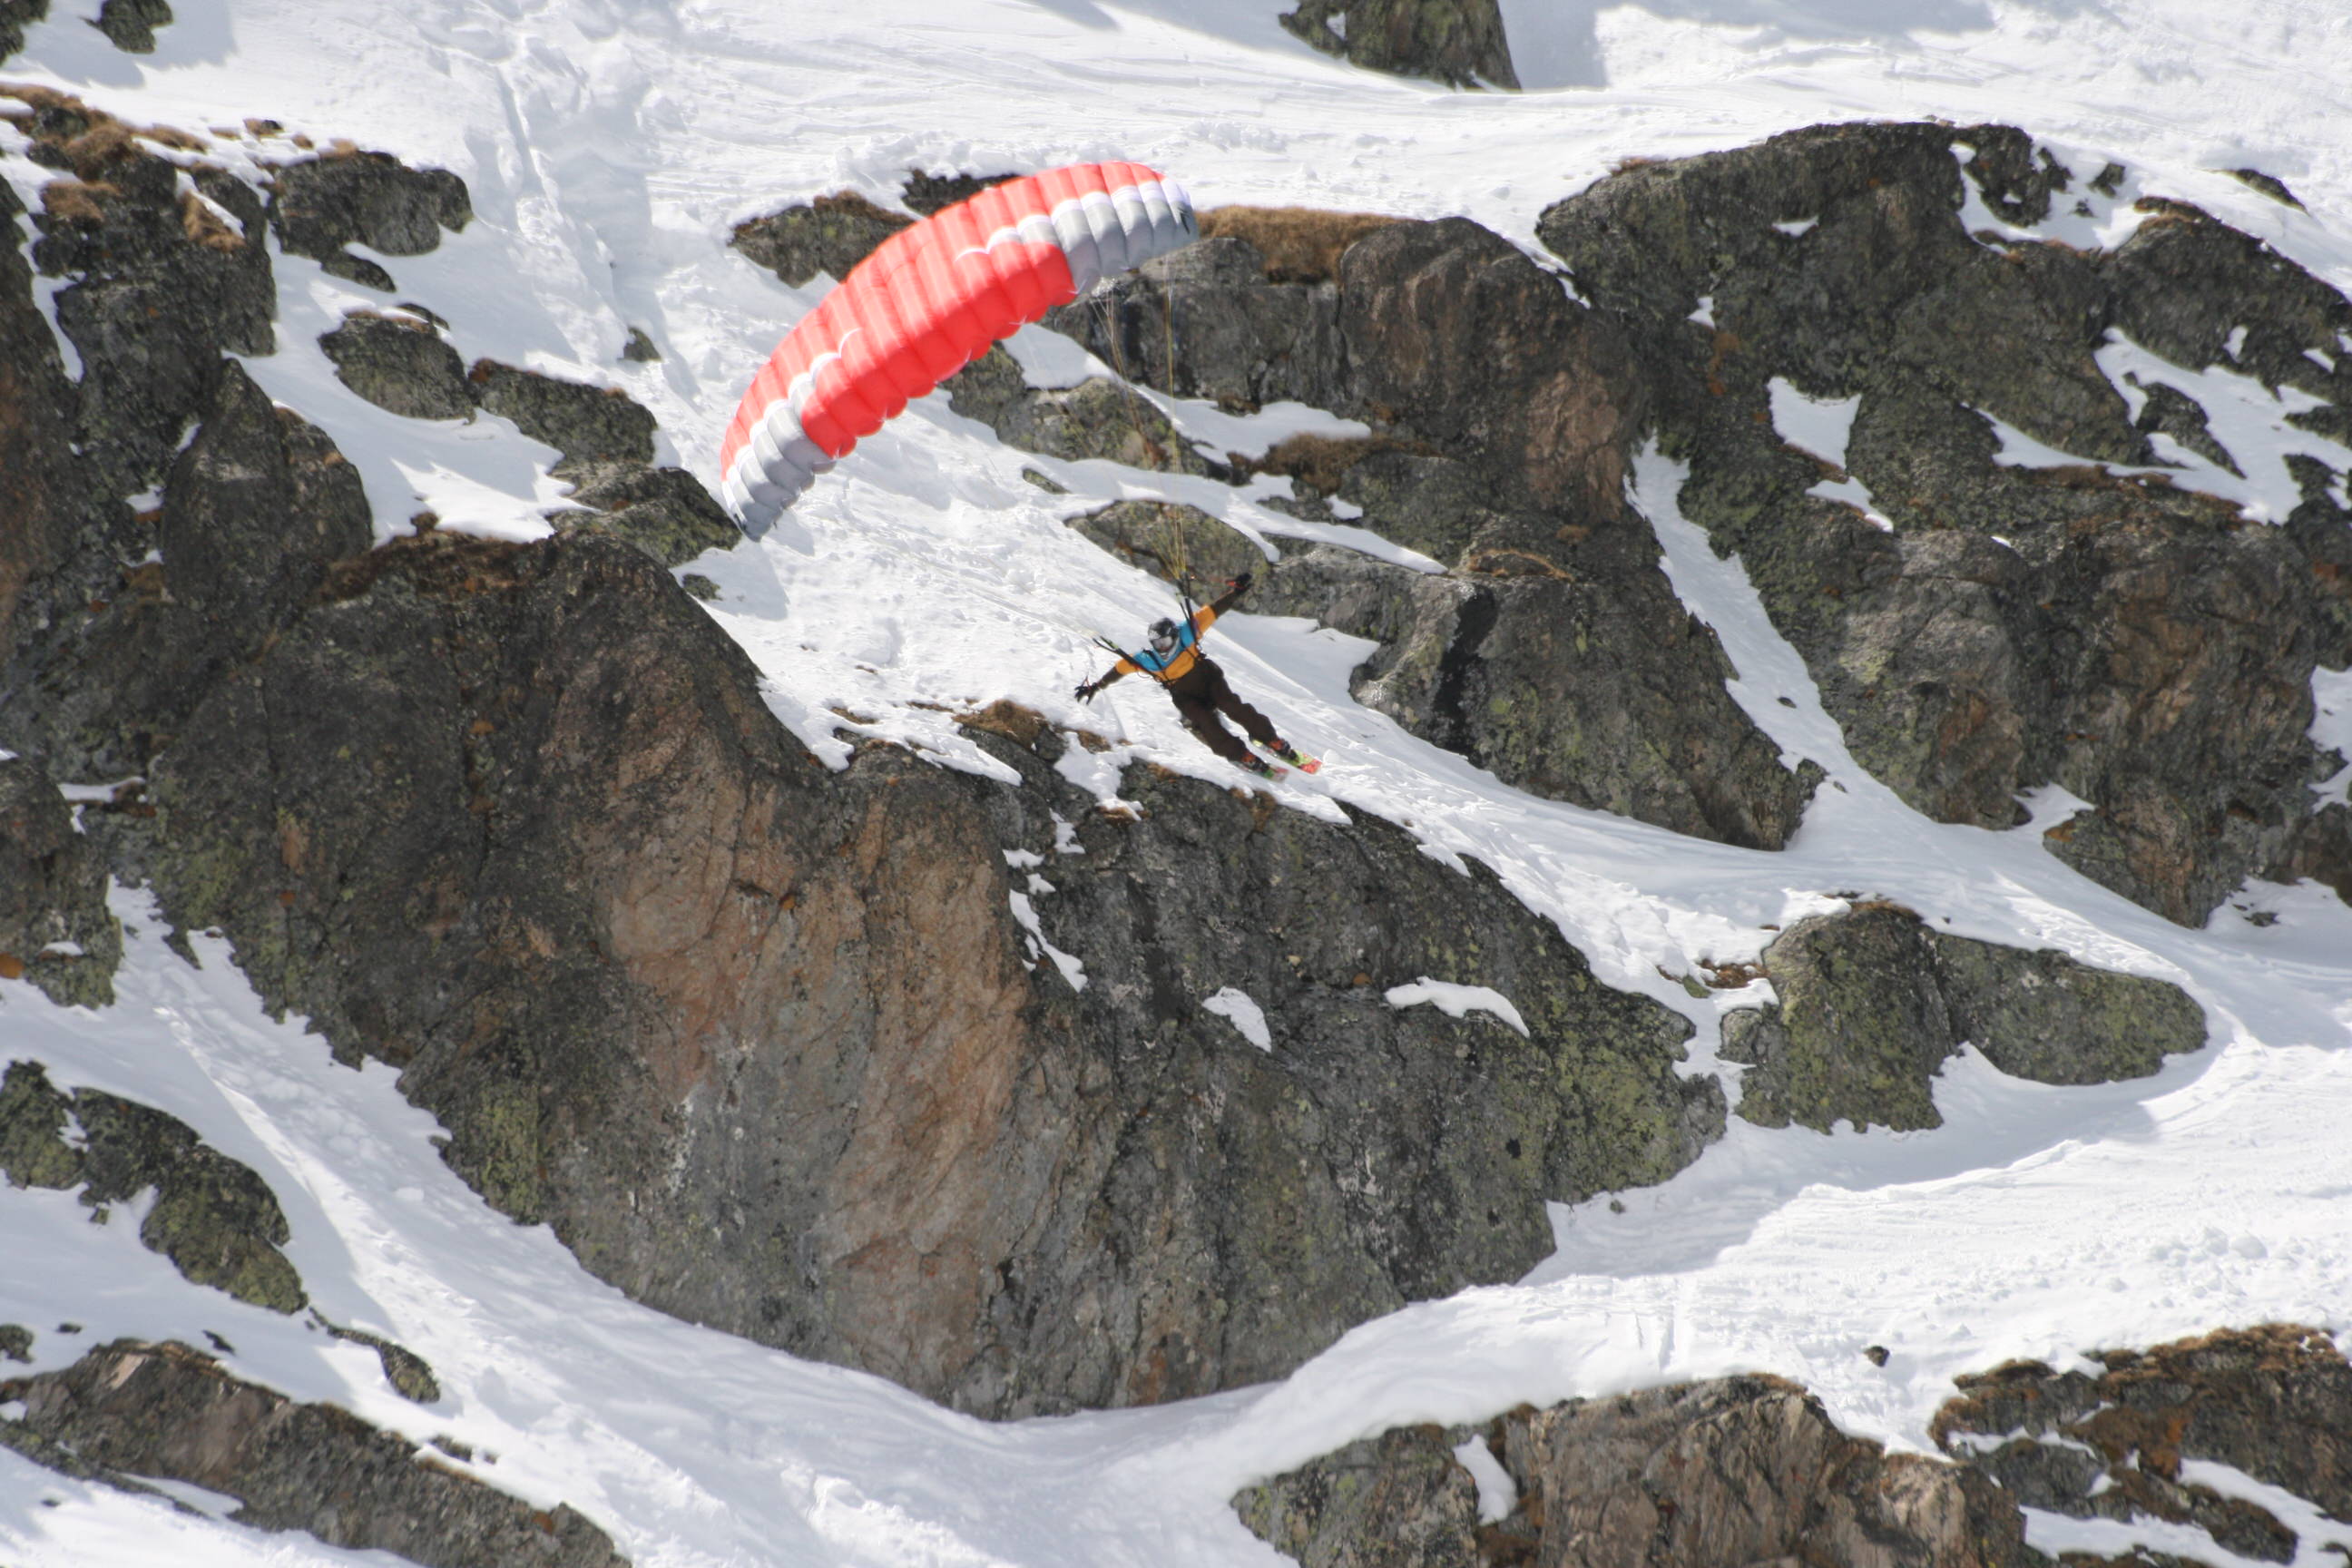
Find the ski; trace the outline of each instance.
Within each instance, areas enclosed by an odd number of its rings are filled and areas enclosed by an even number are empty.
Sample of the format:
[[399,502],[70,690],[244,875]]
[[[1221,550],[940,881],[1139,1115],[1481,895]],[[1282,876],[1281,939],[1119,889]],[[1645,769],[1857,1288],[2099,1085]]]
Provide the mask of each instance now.
[[[1293,747],[1294,753],[1298,759],[1292,764],[1301,773],[1311,774],[1318,773],[1324,760],[1319,757],[1308,757],[1297,753]],[[1271,749],[1259,744],[1259,749],[1276,755],[1280,753],[1271,753]]]

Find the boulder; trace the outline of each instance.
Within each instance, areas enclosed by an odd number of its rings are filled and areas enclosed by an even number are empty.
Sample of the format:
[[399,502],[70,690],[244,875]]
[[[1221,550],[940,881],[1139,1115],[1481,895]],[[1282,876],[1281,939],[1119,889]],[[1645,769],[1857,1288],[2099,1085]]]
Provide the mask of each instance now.
[[415,316],[390,316],[372,311],[352,311],[337,329],[320,337],[319,345],[334,365],[338,380],[362,397],[391,413],[415,418],[470,418],[476,407],[464,361],[429,322]]
[[1975,1046],[2000,1071],[2038,1082],[2077,1085],[2148,1077],[2171,1054],[2198,1050],[2207,1042],[2205,1014],[2181,989],[2165,982],[2092,968],[2054,951],[2030,951],[1935,931],[1906,909],[1883,902],[1863,902],[1844,912],[1799,921],[1764,950],[1761,966],[1780,998],[1759,1008],[1733,1009],[1723,1017],[1723,1059],[1748,1065],[1738,1113],[1764,1127],[1799,1124],[1827,1132],[1839,1121],[1910,1130],[1941,1125],[1931,1086],[1941,1064],[1964,1043]]
[[740,224],[733,230],[729,243],[747,258],[793,288],[803,288],[823,273],[837,282],[891,235],[912,226],[915,219],[884,209],[855,192],[843,191]]
[[396,1435],[379,1430],[336,1405],[301,1403],[230,1373],[217,1361],[180,1343],[117,1340],[58,1372],[0,1381],[0,1406],[16,1404],[22,1415],[0,1421],[0,1442],[75,1473],[141,1491],[141,1477],[177,1482],[227,1495],[238,1504],[228,1519],[260,1531],[303,1531],[332,1547],[383,1552],[431,1568],[627,1568],[604,1531],[566,1504],[544,1510],[497,1489]]
[[101,1223],[113,1207],[154,1191],[139,1235],[144,1246],[167,1258],[190,1280],[278,1312],[292,1314],[307,1303],[299,1278],[280,1249],[291,1235],[274,1194],[256,1172],[204,1143],[191,1127],[166,1113],[93,1089],[64,1093],[53,1089],[41,1064],[22,1060],[9,1063],[0,1082],[0,1173],[12,1185],[81,1190],[80,1200]]
[[442,169],[412,169],[389,153],[359,151],[345,143],[310,159],[281,165],[275,171],[268,216],[287,253],[320,260],[330,274],[389,292],[396,284],[381,264],[352,254],[346,247],[358,242],[384,256],[402,257],[426,254],[438,247],[442,231],[461,232],[472,216],[469,195],[461,177]]
[[1364,68],[1398,75],[1433,79],[1455,88],[1518,88],[1497,0],[1304,0],[1278,18],[1286,29],[1321,50]]
[[155,47],[155,29],[173,22],[173,15],[167,0],[102,0],[95,25],[117,47],[126,52],[141,54],[152,53]]

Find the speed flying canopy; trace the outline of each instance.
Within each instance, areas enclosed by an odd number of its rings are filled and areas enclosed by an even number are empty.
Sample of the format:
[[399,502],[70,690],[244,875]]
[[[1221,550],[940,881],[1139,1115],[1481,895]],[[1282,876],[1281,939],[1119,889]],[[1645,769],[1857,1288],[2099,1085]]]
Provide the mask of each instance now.
[[892,237],[850,272],[781,342],[741,400],[721,446],[722,496],[746,531],[756,538],[823,472],[907,405],[1002,339],[1110,277],[1196,239],[1197,221],[1183,188],[1140,163],[1104,162],[1061,168],[997,184]]

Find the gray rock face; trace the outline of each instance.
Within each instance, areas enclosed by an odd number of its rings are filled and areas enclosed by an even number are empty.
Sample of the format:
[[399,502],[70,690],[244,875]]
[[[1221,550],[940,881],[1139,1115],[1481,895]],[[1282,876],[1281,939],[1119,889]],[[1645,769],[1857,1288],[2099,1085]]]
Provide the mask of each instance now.
[[18,758],[0,760],[0,979],[27,979],[60,1005],[104,1006],[113,1003],[112,976],[121,958],[121,933],[107,902],[107,868],[100,853],[76,832],[68,805],[33,763]]
[[822,273],[838,281],[886,238],[912,225],[915,219],[880,207],[858,194],[844,191],[739,225],[729,242],[753,263],[773,272],[789,286],[803,288]]
[[1908,910],[1865,902],[1845,913],[1810,918],[1789,928],[1764,951],[1763,966],[1780,999],[1759,1009],[1737,1009],[1724,1016],[1722,1057],[1752,1067],[1743,1079],[1739,1115],[1764,1127],[1800,1124],[1827,1132],[1839,1120],[1911,1130],[1942,1124],[1931,1095],[1937,1068],[1964,1042],[1973,1044],[2002,1072],[2041,1082],[2081,1085],[2148,1076],[2168,1055],[2203,1047],[2207,1027],[2201,1009],[2175,985],[2091,968],[2053,951],[2032,952],[1935,932]]
[[173,15],[167,0],[102,0],[96,26],[119,48],[129,53],[152,53],[155,47],[155,29],[173,22]]
[[29,157],[68,176],[45,185],[32,260],[43,276],[75,279],[54,297],[58,324],[82,361],[77,429],[89,490],[100,497],[121,499],[157,484],[189,423],[211,398],[224,353],[267,354],[274,349],[274,286],[267,248],[261,242],[262,205],[248,186],[216,170],[192,170],[194,192],[181,194],[179,167],[135,142],[128,126],[61,95],[24,87],[7,92],[29,112],[10,116],[32,140]]
[[2058,1372],[2036,1363],[2021,1363],[1958,1381],[1959,1394],[1938,1413],[1933,1430],[1939,1446],[1995,1479],[2021,1504],[2084,1519],[2153,1519],[2198,1526],[2240,1557],[2285,1563],[2305,1550],[2295,1530],[2258,1503],[2183,1479],[2184,1461],[2214,1460],[2308,1501],[2332,1520],[2352,1511],[2352,1369],[2326,1332],[2290,1325],[2273,1325],[2172,1343],[2146,1352],[2108,1351],[2091,1357],[2103,1370]]
[[[1793,772],[1723,689],[1730,669],[1713,634],[1684,610],[1660,569],[1654,534],[1624,501],[1627,452],[1647,397],[1621,335],[1499,237],[1467,223],[1369,223],[1325,214],[1338,281],[1274,282],[1264,253],[1236,233],[1209,239],[1113,283],[1101,308],[1068,308],[1051,320],[1100,354],[1174,392],[1244,405],[1292,397],[1370,419],[1379,433],[1361,441],[1300,437],[1248,466],[1289,475],[1307,513],[1326,521],[1331,494],[1360,509],[1357,523],[1426,553],[1452,569],[1438,579],[1330,548],[1290,552],[1263,577],[1255,610],[1307,616],[1383,646],[1355,675],[1356,697],[1519,788],[1726,842],[1778,848],[1799,822],[1819,771]],[[1260,215],[1255,225],[1302,259],[1316,253],[1308,215]],[[1220,561],[1249,548],[1217,544]]]
[[10,738],[65,776],[114,777],[144,773],[148,757],[169,739],[220,667],[251,654],[309,597],[332,563],[364,553],[373,538],[358,475],[319,430],[272,403],[236,363],[222,365],[202,424],[173,466],[154,536],[164,560],[118,574],[113,597],[87,610],[70,625],[76,635],[49,658],[25,660],[0,713]]
[[994,347],[941,384],[955,412],[991,426],[1004,443],[1026,451],[1066,460],[1106,459],[1138,468],[1197,474],[1223,474],[1223,466],[1203,457],[1172,427],[1157,408],[1118,382],[1097,376],[1066,390],[1029,388],[1017,363],[1000,347]]
[[438,169],[413,170],[388,154],[347,148],[282,166],[277,172],[268,216],[287,252],[320,261],[331,274],[390,292],[396,285],[379,263],[352,255],[346,247],[357,242],[384,255],[404,258],[437,249],[442,230],[461,231],[472,216],[469,194],[458,175]]
[[418,317],[394,317],[357,311],[319,340],[344,385],[382,408],[411,418],[470,418],[478,407],[512,420],[526,436],[556,447],[564,454],[551,472],[572,482],[576,508],[548,514],[558,530],[602,532],[625,540],[668,566],[683,565],[711,548],[730,548],[741,535],[698,479],[683,468],[653,467],[655,422],[649,412],[621,390],[574,383],[481,359],[469,371],[433,324]]
[[[1959,217],[1966,180],[2007,221],[2024,224],[2102,194],[2007,127],[1853,126],[1801,131],[1739,152],[1632,168],[1547,211],[1538,232],[1651,368],[1660,439],[1691,467],[1680,504],[1725,552],[1738,551],[1777,626],[1801,651],[1858,759],[1931,816],[1998,827],[2021,821],[2019,791],[2055,781],[2095,806],[2050,836],[2053,853],[2153,910],[2193,925],[2248,874],[2277,874],[2312,831],[2307,782],[2331,769],[2306,740],[2312,669],[2352,659],[2346,518],[2325,495],[2325,464],[2302,468],[2305,503],[2282,527],[2241,523],[2231,507],[2147,477],[1999,466],[1989,415],[2092,463],[2152,464],[2151,431],[2228,458],[2188,390],[2149,377],[2137,420],[2091,356],[2113,331],[2189,372],[2218,363],[2324,400],[2297,422],[2332,431],[2352,420],[2352,377],[2304,357],[2352,325],[2352,303],[2257,243],[2178,203],[2142,202],[2149,220],[2111,255],[1968,235]],[[1777,439],[1766,388],[1778,376],[1811,398],[1860,398],[1845,462],[1895,530],[1882,532],[1851,506],[1806,493],[1833,469]],[[1688,320],[1702,297],[1713,302],[1711,328]]]
[[237,1498],[231,1520],[259,1530],[302,1530],[331,1546],[385,1552],[431,1568],[626,1568],[605,1532],[565,1504],[545,1511],[486,1484],[399,1436],[376,1429],[337,1405],[300,1403],[229,1374],[218,1363],[184,1345],[123,1340],[92,1352],[64,1371],[0,1382],[0,1403],[23,1402],[22,1418],[0,1422],[0,1441],[46,1463],[68,1462],[76,1472],[140,1489],[136,1478],[169,1479]]
[[573,383],[484,359],[477,361],[468,373],[474,401],[486,411],[512,420],[524,434],[558,448],[570,462],[605,461],[650,464],[655,457],[653,416],[623,391]]
[[[1723,1110],[1712,1082],[1677,1079],[1683,1020],[1593,982],[1581,958],[1480,871],[1448,870],[1382,822],[1335,827],[1192,781],[1131,773],[1132,816],[1106,817],[1045,763],[1066,742],[1013,710],[973,719],[1024,783],[1010,789],[871,748],[842,776],[825,773],[773,725],[739,651],[636,553],[582,537],[523,550],[425,537],[347,568],[259,662],[226,673],[153,770],[156,882],[178,921],[224,927],[265,998],[308,1013],[343,1051],[384,1056],[452,1132],[451,1162],[508,1213],[552,1224],[591,1268],[654,1305],[808,1354],[868,1367],[966,1408],[1004,1415],[1170,1398],[1280,1374],[1355,1323],[1407,1300],[1519,1274],[1549,1247],[1542,1201],[1664,1179],[1717,1132]],[[1384,991],[1427,976],[1493,985],[1514,1000],[1529,1029],[1386,1005]],[[1270,1021],[1262,1051],[1202,1003],[1227,986],[1253,996]],[[1048,893],[1006,858],[1039,857]],[[1085,966],[1076,990],[1045,945]]]
[[1285,28],[1319,49],[1365,68],[1399,75],[1433,79],[1457,88],[1493,86],[1516,89],[1519,86],[1510,57],[1499,8],[1495,0],[1305,0],[1279,17]]
[[471,416],[475,406],[463,359],[423,320],[356,311],[347,316],[341,325],[318,340],[342,384],[362,398],[394,414],[415,418],[460,418]]
[[[2345,1518],[2352,1489],[2352,1370],[2324,1331],[2273,1325],[2135,1351],[2097,1352],[2097,1374],[2021,1363],[1962,1379],[1932,1426],[1945,1460],[1895,1454],[1841,1433],[1803,1390],[1773,1377],[1738,1377],[1511,1412],[1477,1428],[1403,1428],[1359,1443],[1242,1492],[1234,1504],[1246,1526],[1307,1568],[1474,1567],[1532,1563],[1561,1568],[1717,1568],[1723,1564],[1800,1563],[1835,1568],[1932,1563],[1937,1568],[2040,1568],[2051,1560],[2024,1543],[2021,1507],[2123,1522],[2157,1520],[2200,1528],[2238,1558],[2286,1563],[2314,1548],[2263,1505],[2182,1479],[2185,1460],[2215,1460],[2303,1500],[2330,1520]],[[1478,1524],[1475,1484],[1453,1452],[1469,1440],[1486,1446],[1517,1490],[1506,1518]]]
[[291,1314],[307,1301],[297,1271],[279,1250],[291,1234],[274,1194],[253,1170],[203,1143],[190,1127],[166,1113],[90,1089],[63,1094],[51,1087],[39,1063],[10,1062],[0,1082],[0,1175],[17,1187],[81,1188],[80,1200],[101,1221],[112,1207],[153,1188],[156,1196],[140,1229],[142,1242],[168,1258],[185,1278],[268,1310]]
[[24,29],[45,19],[47,13],[48,0],[0,0],[0,63],[23,47]]
[[[1725,1564],[1801,1563],[1846,1568],[1907,1563],[1962,1568],[2023,1568],[2048,1561],[2023,1544],[2021,1515],[1990,1479],[1970,1470],[1905,1455],[1842,1434],[1804,1390],[1776,1378],[1744,1376],[1513,1412],[1479,1429],[1411,1428],[1366,1441],[1241,1493],[1234,1501],[1245,1525],[1308,1568],[1364,1568],[1536,1563],[1565,1568],[1719,1568]],[[1478,1524],[1475,1484],[1451,1450],[1466,1440],[1484,1442],[1517,1489],[1513,1510],[1497,1522]]]

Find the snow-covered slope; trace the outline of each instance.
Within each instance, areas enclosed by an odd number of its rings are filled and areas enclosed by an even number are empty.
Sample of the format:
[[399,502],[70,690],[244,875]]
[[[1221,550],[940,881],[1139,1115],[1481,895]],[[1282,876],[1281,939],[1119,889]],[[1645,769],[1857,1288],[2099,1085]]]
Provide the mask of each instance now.
[[[2253,887],[2193,932],[2095,887],[2041,849],[2062,800],[2006,834],[1929,823],[1859,768],[1740,574],[1677,516],[1675,465],[1651,454],[1635,475],[1681,595],[1722,637],[1758,724],[1830,777],[1788,851],[1747,852],[1520,795],[1350,700],[1346,678],[1364,646],[1293,620],[1228,620],[1227,666],[1283,727],[1332,759],[1285,803],[1332,816],[1342,800],[1412,826],[1439,855],[1476,855],[1588,953],[1603,979],[1684,1010],[1701,1026],[1689,1072],[1712,1071],[1718,994],[1695,1001],[1674,977],[1756,954],[1770,931],[1851,889],[1900,900],[1942,928],[2178,981],[2208,1010],[2213,1043],[2147,1080],[2085,1090],[2023,1085],[1969,1056],[1946,1069],[1931,1133],[1735,1131],[1673,1184],[1558,1212],[1559,1252],[1525,1281],[1423,1305],[1361,1328],[1284,1384],[1179,1406],[994,1427],[941,1412],[884,1383],[685,1326],[620,1299],[541,1231],[503,1221],[449,1173],[386,1069],[334,1068],[318,1039],[264,1017],[216,942],[185,964],[137,894],[120,898],[136,936],[113,1010],[75,1013],[0,981],[0,1054],[168,1109],[268,1178],[289,1209],[292,1258],[328,1317],[394,1336],[433,1363],[446,1397],[430,1412],[393,1398],[362,1349],[185,1284],[121,1222],[95,1230],[67,1194],[0,1192],[0,1321],[33,1326],[42,1368],[112,1336],[220,1334],[244,1374],[416,1436],[457,1437],[495,1483],[587,1511],[638,1564],[1270,1563],[1224,1505],[1236,1486],[1381,1427],[1745,1367],[1803,1381],[1849,1429],[1915,1447],[1958,1372],[2277,1318],[2340,1327],[2352,1289],[2352,913],[2324,890]],[[253,115],[461,174],[478,217],[434,254],[389,263],[463,352],[625,388],[657,415],[675,458],[712,479],[719,434],[750,373],[820,288],[787,289],[725,247],[733,223],[845,185],[889,202],[908,167],[984,172],[1125,155],[1178,173],[1199,199],[1470,216],[1530,247],[1537,212],[1630,156],[1677,155],[1843,117],[2004,120],[2260,236],[2342,289],[2352,282],[2352,17],[2328,0],[2212,7],[2185,0],[1913,0],[1849,26],[1844,6],[1735,1],[1508,8],[1530,93],[1469,96],[1354,72],[1282,33],[1271,0],[817,5],[228,0],[184,11],[140,61],[86,27],[75,0],[0,75],[63,88],[135,122],[233,128]],[[1188,500],[1280,543],[1302,526],[1214,483],[1016,454],[932,397],[859,448],[768,540],[696,564],[723,590],[713,612],[762,668],[776,712],[822,754],[840,754],[838,707],[971,767],[989,766],[935,707],[1012,696],[1176,769],[1225,778],[1150,693],[1125,686],[1082,710],[1068,692],[1095,666],[1088,637],[1161,614],[1165,593],[1061,526],[1080,504],[1135,495]],[[393,418],[344,391],[313,342],[362,292],[281,255],[279,353],[247,367],[360,466],[382,531],[428,507],[449,525],[530,537],[555,490],[509,431]],[[45,1564],[390,1562],[170,1512],[0,1454],[0,1561]],[[2285,178],[2309,210],[2274,204],[2221,172],[2250,165]],[[2343,743],[2352,691],[2322,677],[2322,727]],[[0,130],[0,164],[26,195],[45,174]],[[1221,450],[1272,439],[1297,416],[1213,435]],[[211,156],[251,163],[266,143],[231,132]],[[661,349],[656,364],[619,359],[633,326]],[[1018,476],[1045,466],[1074,493],[1050,499]]]

